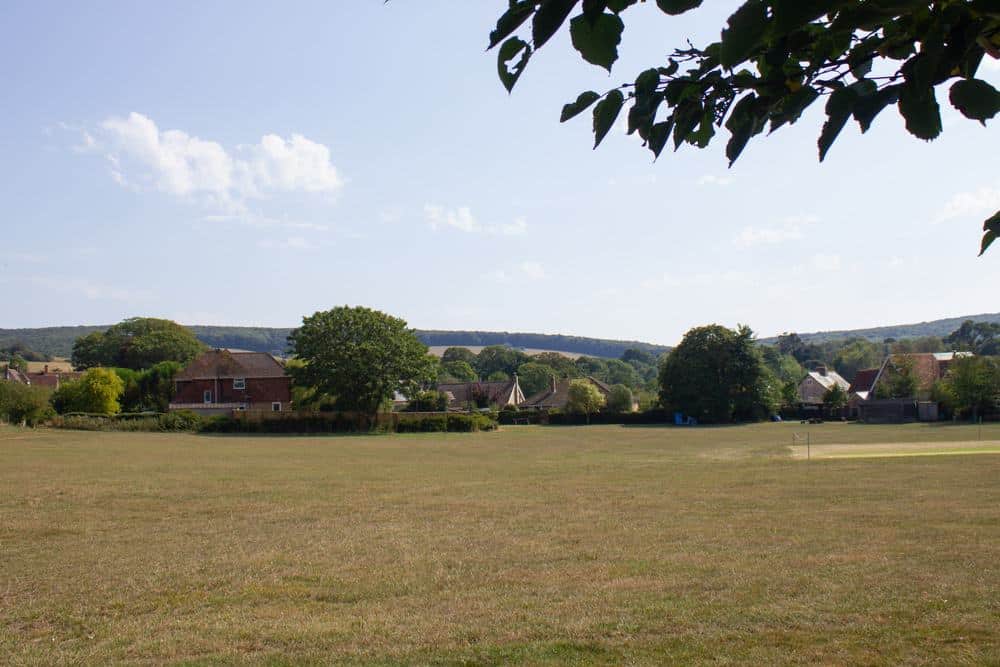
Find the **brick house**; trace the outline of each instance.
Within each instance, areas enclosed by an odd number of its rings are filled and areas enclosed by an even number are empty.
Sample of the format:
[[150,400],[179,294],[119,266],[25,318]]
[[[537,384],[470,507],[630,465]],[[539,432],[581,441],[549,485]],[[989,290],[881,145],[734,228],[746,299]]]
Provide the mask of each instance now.
[[235,410],[258,410],[280,412],[291,410],[291,378],[286,374],[284,366],[268,353],[250,352],[216,349],[205,352],[197,357],[175,376],[175,395],[169,407],[170,411],[181,410],[192,410],[204,414],[225,414]]
[[814,371],[810,371],[798,385],[798,399],[800,404],[808,406],[819,406],[823,404],[826,393],[835,387],[839,387],[847,395],[850,385],[842,376],[824,366],[819,366]]
[[[570,385],[575,379],[566,378],[557,380],[553,377],[549,387],[528,398],[519,407],[527,409],[553,409],[564,410],[568,401]],[[596,387],[599,393],[607,400],[610,395],[611,387],[599,380],[589,376],[581,379],[588,381]],[[638,402],[633,400],[631,411],[638,411]]]

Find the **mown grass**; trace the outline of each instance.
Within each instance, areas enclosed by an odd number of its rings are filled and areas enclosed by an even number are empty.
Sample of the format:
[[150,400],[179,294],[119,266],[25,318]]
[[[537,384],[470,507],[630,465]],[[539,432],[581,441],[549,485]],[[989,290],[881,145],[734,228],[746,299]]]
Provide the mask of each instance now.
[[[232,437],[0,430],[0,651],[5,663],[354,664],[651,664],[677,663],[970,664],[1000,662],[1000,455],[797,461],[790,457],[791,434],[808,429],[796,423],[724,428],[508,428],[499,433],[310,438]],[[812,444],[977,440],[977,427],[881,427],[833,424],[809,427]],[[1000,426],[983,426],[982,439],[1000,440]]]

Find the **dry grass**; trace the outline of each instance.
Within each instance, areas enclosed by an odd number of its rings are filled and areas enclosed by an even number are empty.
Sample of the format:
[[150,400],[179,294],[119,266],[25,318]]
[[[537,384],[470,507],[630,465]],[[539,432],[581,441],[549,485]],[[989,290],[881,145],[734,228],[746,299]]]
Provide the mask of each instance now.
[[[526,354],[533,356],[542,353],[548,352],[557,354],[572,359],[576,359],[583,355],[579,353],[570,352],[537,348],[517,348]],[[439,357],[443,356],[444,352],[451,347],[464,347],[477,354],[483,350],[485,346],[429,346],[429,353],[435,356]]]
[[[791,434],[804,426],[770,424],[728,428],[510,428],[498,434],[310,438],[212,437],[0,430],[0,653],[12,664],[139,662],[201,664],[243,663],[576,664],[750,663],[893,664],[1000,662],[1000,456],[948,456],[799,462],[790,457]],[[975,427],[877,427],[828,425],[809,428],[813,444],[977,440]],[[983,439],[1000,439],[1000,427],[983,427]]]

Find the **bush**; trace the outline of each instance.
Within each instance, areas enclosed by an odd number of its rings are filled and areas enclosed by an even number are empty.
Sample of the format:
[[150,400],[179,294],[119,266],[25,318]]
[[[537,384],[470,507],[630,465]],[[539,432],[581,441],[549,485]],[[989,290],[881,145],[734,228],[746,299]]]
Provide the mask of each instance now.
[[159,424],[160,430],[175,432],[196,432],[201,430],[204,421],[202,417],[193,411],[184,410],[181,411],[164,414],[159,417]]
[[396,431],[400,433],[425,432],[445,432],[449,430],[449,417],[445,415],[434,415],[411,419],[400,419],[396,426]]
[[54,413],[49,402],[50,393],[46,388],[21,384],[14,382],[0,381],[0,421],[15,424],[26,424],[30,426],[34,426],[49,419]]

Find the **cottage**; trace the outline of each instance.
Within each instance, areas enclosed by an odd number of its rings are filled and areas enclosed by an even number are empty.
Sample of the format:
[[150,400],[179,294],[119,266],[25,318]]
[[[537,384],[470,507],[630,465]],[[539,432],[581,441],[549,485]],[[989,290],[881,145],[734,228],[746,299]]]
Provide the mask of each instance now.
[[247,410],[251,409],[279,412],[291,410],[291,379],[280,362],[267,353],[215,349],[199,355],[175,376],[175,396],[169,407],[170,411],[191,410],[204,414],[225,414],[235,410]]
[[5,366],[3,369],[2,379],[6,381],[22,384],[31,384],[26,374],[13,367]]
[[846,395],[851,385],[835,371],[831,370],[824,366],[819,366],[814,370],[809,372],[805,378],[801,381],[798,387],[798,401],[805,406],[819,406],[823,404],[826,393],[835,387],[839,387]]
[[497,406],[501,408],[510,405],[515,406],[526,400],[516,375],[511,380],[488,382],[448,383],[438,385],[437,389],[448,397],[448,405],[450,409],[473,409],[479,407]]
[[[866,392],[864,388],[873,369],[866,369],[863,376],[855,381],[857,388],[852,387],[852,400],[858,416],[864,421],[875,422],[895,422],[916,419],[923,421],[936,421],[939,417],[937,403],[931,400],[935,383],[945,377],[956,358],[971,356],[970,352],[943,352],[935,353],[894,354],[887,357],[871,379]],[[913,395],[894,395],[904,387]]]
[[[575,380],[569,379],[557,380],[553,378],[548,388],[528,398],[518,407],[525,408],[561,410],[565,409],[568,400],[570,384]],[[593,384],[606,400],[610,394],[611,388],[606,384],[592,377],[586,377],[585,380]],[[634,404],[633,408],[638,407]]]

